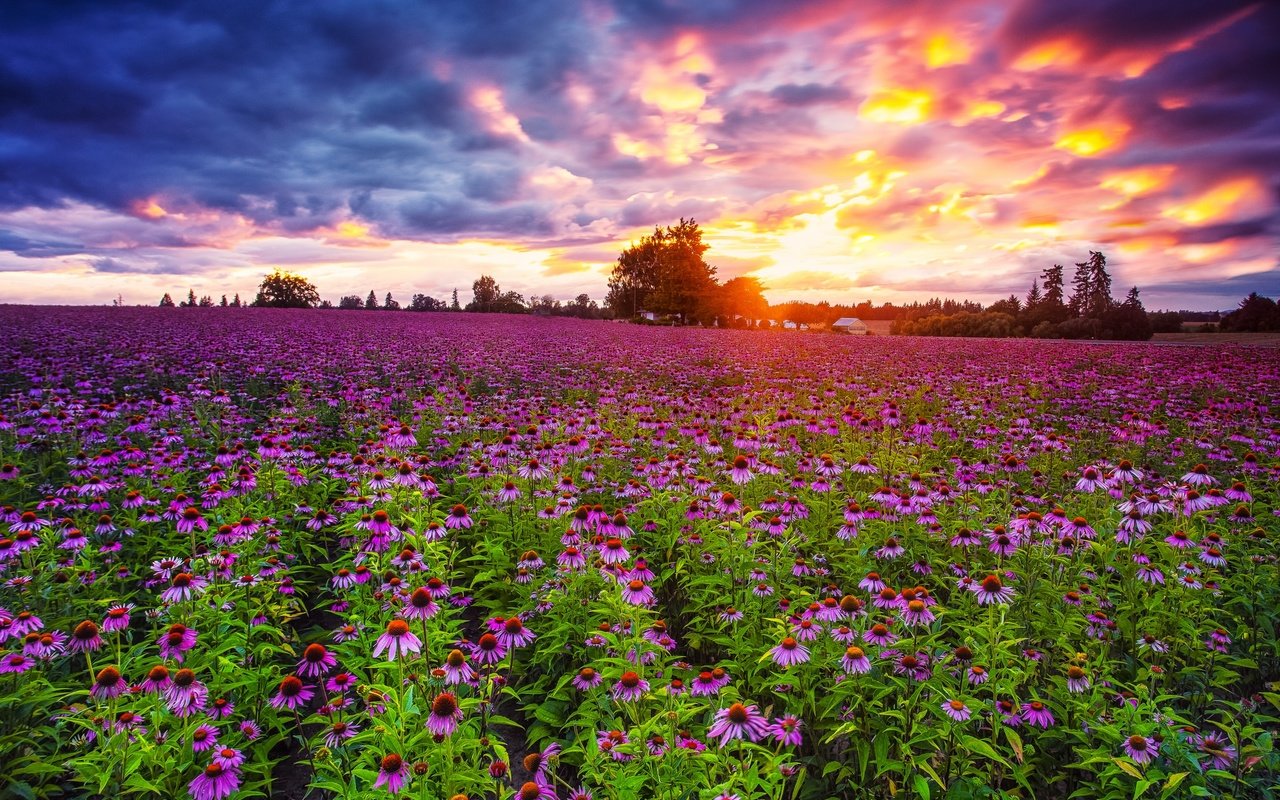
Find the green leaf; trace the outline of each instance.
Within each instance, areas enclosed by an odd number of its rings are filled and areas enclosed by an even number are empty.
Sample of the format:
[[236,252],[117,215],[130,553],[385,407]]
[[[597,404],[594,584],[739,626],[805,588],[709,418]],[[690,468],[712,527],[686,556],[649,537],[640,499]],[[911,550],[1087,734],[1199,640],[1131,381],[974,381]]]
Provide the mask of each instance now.
[[1010,766],[1006,759],[999,755],[991,745],[986,742],[971,736],[966,736],[962,738],[962,743],[968,751],[974,752],[996,762],[1006,766]]
[[930,800],[931,796],[931,789],[929,781],[922,775],[918,774],[913,777],[913,782],[917,795],[924,800]]
[[1111,760],[1123,771],[1127,774],[1141,781],[1144,777],[1141,771],[1133,764],[1120,758],[1112,758]]
[[1162,790],[1162,796],[1166,796],[1172,792],[1190,773],[1185,771],[1170,775],[1165,784]]
[[1148,779],[1143,779],[1138,781],[1135,785],[1133,796],[1134,800],[1136,800],[1151,786],[1156,782]]

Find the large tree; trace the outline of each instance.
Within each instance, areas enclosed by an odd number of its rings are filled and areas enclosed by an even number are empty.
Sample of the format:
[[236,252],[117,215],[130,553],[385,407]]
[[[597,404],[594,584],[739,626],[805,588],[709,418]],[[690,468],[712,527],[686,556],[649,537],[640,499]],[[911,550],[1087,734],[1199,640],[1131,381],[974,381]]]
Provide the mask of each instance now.
[[609,290],[606,303],[618,316],[633,316],[642,310],[677,316],[686,321],[703,313],[713,301],[716,288],[715,269],[702,258],[709,246],[702,242],[702,234],[695,220],[682,218],[676,226],[656,227],[651,235],[643,237],[620,254],[608,282]]
[[290,308],[310,308],[315,306],[321,301],[316,288],[308,279],[296,274],[277,270],[270,275],[264,277],[253,305],[259,307]]
[[482,275],[473,282],[473,302],[468,304],[467,311],[492,312],[503,297],[500,287],[494,278],[488,275]]

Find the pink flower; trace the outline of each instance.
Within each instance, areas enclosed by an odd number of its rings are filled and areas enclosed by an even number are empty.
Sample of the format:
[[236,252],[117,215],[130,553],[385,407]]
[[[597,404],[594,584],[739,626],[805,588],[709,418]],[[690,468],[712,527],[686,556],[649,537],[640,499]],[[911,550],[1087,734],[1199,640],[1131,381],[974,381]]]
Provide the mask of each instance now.
[[390,794],[397,794],[407,781],[409,773],[408,766],[398,754],[390,753],[383,757],[380,763],[378,775],[375,781],[374,788],[385,787]]
[[775,663],[785,668],[809,661],[809,649],[798,642],[795,638],[785,637],[780,643],[769,651]]
[[398,657],[421,652],[422,643],[410,630],[408,622],[403,619],[394,619],[388,625],[385,633],[378,638],[373,654],[375,658],[380,656],[384,651],[388,653],[388,661],[394,661]]
[[758,741],[770,731],[768,721],[758,710],[756,705],[745,705],[741,703],[734,703],[716,713],[712,726],[708,730],[708,737],[720,740],[719,744],[723,748],[730,740],[743,739],[753,742]]
[[433,700],[426,724],[427,729],[433,734],[439,736],[449,736],[456,730],[463,716],[463,711],[459,708],[456,696],[448,692],[442,692]]
[[223,800],[236,791],[239,787],[240,776],[236,770],[226,768],[215,762],[206,767],[203,772],[190,782],[189,791],[193,800]]

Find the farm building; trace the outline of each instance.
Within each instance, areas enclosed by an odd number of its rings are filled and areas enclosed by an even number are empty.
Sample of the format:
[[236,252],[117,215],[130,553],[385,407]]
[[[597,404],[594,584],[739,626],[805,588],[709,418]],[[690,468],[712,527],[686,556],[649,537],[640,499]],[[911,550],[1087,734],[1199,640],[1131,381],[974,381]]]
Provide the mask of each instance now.
[[844,317],[835,321],[831,326],[831,331],[859,335],[868,335],[869,331],[867,325],[859,319],[854,317]]

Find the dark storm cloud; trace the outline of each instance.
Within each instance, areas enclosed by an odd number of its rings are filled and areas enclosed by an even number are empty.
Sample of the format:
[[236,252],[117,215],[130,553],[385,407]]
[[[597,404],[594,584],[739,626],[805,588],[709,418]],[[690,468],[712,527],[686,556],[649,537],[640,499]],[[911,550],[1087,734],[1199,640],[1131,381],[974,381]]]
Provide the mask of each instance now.
[[776,87],[770,91],[770,96],[782,104],[788,106],[806,106],[824,103],[847,101],[852,95],[845,87],[810,83],[804,84],[784,84]]
[[[435,2],[424,4],[373,2],[263,4],[231,1],[212,4],[77,4],[17,3],[6,8],[0,55],[0,208],[53,207],[69,200],[125,212],[142,199],[160,195],[243,216],[259,225],[299,231],[325,224],[348,205],[350,194],[372,188],[413,189],[451,187],[459,194],[444,205],[467,212],[405,215],[405,219],[444,219],[447,224],[427,226],[420,234],[457,229],[458,220],[480,218],[493,225],[509,218],[522,229],[529,227],[529,209],[503,213],[500,206],[513,200],[510,138],[486,132],[465,97],[469,80],[490,80],[524,103],[557,92],[565,74],[586,51],[575,3]],[[489,210],[463,200],[493,204]]]

